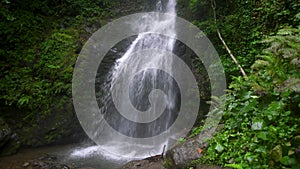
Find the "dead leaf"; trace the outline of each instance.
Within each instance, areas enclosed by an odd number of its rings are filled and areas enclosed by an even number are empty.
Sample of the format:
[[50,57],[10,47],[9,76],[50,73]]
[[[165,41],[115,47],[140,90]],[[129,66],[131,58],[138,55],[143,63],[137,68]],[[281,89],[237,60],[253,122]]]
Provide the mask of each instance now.
[[198,152],[200,155],[203,151],[203,149],[199,148],[198,147]]

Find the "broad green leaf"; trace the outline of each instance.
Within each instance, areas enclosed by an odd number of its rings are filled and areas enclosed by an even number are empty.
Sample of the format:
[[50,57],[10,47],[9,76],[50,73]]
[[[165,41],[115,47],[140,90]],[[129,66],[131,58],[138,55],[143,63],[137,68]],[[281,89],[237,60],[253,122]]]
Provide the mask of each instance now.
[[288,156],[286,156],[282,157],[283,158],[279,161],[284,165],[289,166],[295,165],[297,163],[296,159],[292,158]]
[[259,132],[257,135],[257,137],[263,140],[268,140],[267,133],[268,132]]
[[223,151],[224,149],[224,147],[220,144],[218,143],[215,148],[215,151],[216,149],[219,153]]

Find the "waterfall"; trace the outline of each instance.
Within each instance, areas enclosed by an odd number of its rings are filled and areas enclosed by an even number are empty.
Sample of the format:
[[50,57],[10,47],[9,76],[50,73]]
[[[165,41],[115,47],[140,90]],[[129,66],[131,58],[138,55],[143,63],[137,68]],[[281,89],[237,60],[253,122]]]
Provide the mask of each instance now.
[[[166,101],[166,107],[168,110],[168,117],[165,117],[164,122],[165,123],[155,124],[149,126],[133,124],[126,119],[123,118],[119,119],[112,119],[111,125],[120,132],[130,137],[148,137],[150,136],[166,130],[172,114],[172,109],[176,109],[176,91],[174,91],[174,84],[173,79],[162,72],[151,68],[158,65],[166,69],[169,69],[168,72],[172,72],[172,58],[167,58],[163,57],[166,51],[172,52],[174,47],[175,42],[174,38],[168,38],[161,35],[148,33],[158,29],[165,34],[167,31],[175,36],[176,34],[174,26],[176,15],[175,9],[176,1],[174,0],[169,0],[165,7],[161,4],[163,4],[161,0],[159,0],[156,5],[156,10],[160,12],[165,11],[173,15],[166,20],[161,20],[158,15],[155,17],[147,20],[143,20],[139,25],[135,25],[141,32],[129,47],[125,54],[120,58],[116,62],[110,73],[109,78],[105,81],[109,83],[104,86],[104,91],[108,91],[118,99],[114,100],[114,105],[118,105],[120,111],[128,111],[132,110],[128,106],[132,103],[135,108],[146,113],[161,113],[157,110],[144,112],[151,106],[155,108],[160,103],[156,102],[154,97],[152,100],[154,102],[149,104],[148,96],[153,89],[159,89],[164,91],[167,96]],[[129,93],[122,92],[124,87],[128,85],[126,80],[127,76],[137,74],[141,69],[145,70],[136,77],[132,79]],[[147,49],[159,51],[147,56],[137,56],[142,58],[137,59],[133,52],[144,50]],[[139,118],[132,113],[131,120],[138,121],[143,120]],[[144,22],[151,22],[153,26],[149,28],[144,27]],[[111,117],[113,112],[107,112],[107,116]],[[131,99],[131,103],[127,102],[128,94]],[[111,105],[107,103],[103,105]],[[148,126],[148,129],[143,128]]]
[[[155,15],[145,14],[146,19],[140,18],[139,24],[131,25],[140,32],[124,54],[120,58],[116,60],[109,72],[100,88],[102,94],[97,100],[102,114],[106,122],[100,121],[95,124],[94,138],[102,138],[100,148],[107,153],[116,154],[132,158],[141,158],[161,154],[164,147],[168,145],[169,138],[164,138],[164,140],[151,140],[151,145],[140,144],[137,142],[131,142],[114,137],[116,139],[104,139],[112,133],[110,133],[101,128],[103,123],[108,123],[110,127],[117,131],[122,135],[132,138],[141,139],[147,139],[167,131],[176,119],[180,106],[180,95],[179,88],[176,82],[168,72],[172,72],[174,68],[172,57],[165,57],[167,52],[172,52],[174,48],[176,40],[176,32],[175,28],[176,16],[176,0],[157,0],[155,12],[164,12],[170,14],[168,18],[161,18],[159,14]],[[147,55],[142,55],[138,52],[153,49],[153,53],[147,53]],[[161,67],[168,71],[155,69],[155,67]],[[151,32],[157,32],[158,29],[162,34],[159,35]],[[170,37],[164,36],[164,34],[173,35]]]

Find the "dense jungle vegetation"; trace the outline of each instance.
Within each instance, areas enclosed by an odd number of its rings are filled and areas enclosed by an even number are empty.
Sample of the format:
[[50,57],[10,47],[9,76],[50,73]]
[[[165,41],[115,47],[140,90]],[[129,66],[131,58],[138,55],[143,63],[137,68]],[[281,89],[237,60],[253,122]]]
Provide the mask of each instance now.
[[[227,95],[222,98],[225,102],[222,121],[224,128],[211,139],[209,148],[203,151],[203,157],[194,163],[207,163],[236,168],[300,168],[300,7],[300,0],[292,0],[178,0],[178,7],[187,10],[187,20],[191,21],[201,29],[210,39],[218,51],[225,69],[228,86]],[[105,0],[41,0],[23,1],[1,0],[0,9],[1,16],[0,27],[1,80],[0,84],[1,96],[1,107],[13,107],[21,111],[22,120],[28,123],[35,123],[36,118],[52,113],[51,109],[62,106],[71,99],[71,83],[74,64],[82,46],[92,33],[106,23],[109,19],[117,17],[112,11],[115,1]],[[238,67],[231,58],[218,37],[216,32],[217,28],[241,66],[246,70],[247,76],[243,76]],[[193,137],[201,132],[201,125],[192,132]],[[215,23],[213,6],[215,9],[217,22]],[[5,118],[8,114],[1,113],[0,118]],[[217,104],[219,100],[214,100]]]
[[1,18],[0,25],[1,29],[0,54],[1,55],[0,66],[1,71],[0,75],[1,79],[0,86],[1,90],[0,103],[0,124],[2,133],[0,137],[0,156],[15,154],[20,147],[33,147],[72,141],[72,135],[80,133],[79,126],[76,122],[76,116],[72,107],[72,95],[71,93],[73,68],[77,57],[85,41],[109,19],[113,15],[110,11],[112,2],[108,0],[58,0],[60,1],[42,0],[27,1],[19,0],[15,1],[5,0],[1,0],[0,7]]
[[[204,157],[195,162],[211,163],[234,168],[300,168],[300,68],[300,1],[263,0],[243,1],[244,0],[212,1],[191,0],[189,6],[193,14],[194,24],[198,25],[210,38],[217,48],[225,68],[228,84],[227,96],[222,98],[225,102],[222,121],[224,128],[210,142],[209,148],[204,151]],[[248,75],[243,76],[218,39],[215,27],[219,29],[228,46]],[[216,7],[217,26],[214,21],[212,7]],[[201,127],[195,129],[193,135],[201,131]]]
[[71,83],[74,63],[83,43],[87,40],[87,36],[97,29],[91,26],[96,22],[100,28],[101,21],[98,16],[106,17],[109,16],[110,1],[106,0],[87,1],[83,0],[42,1],[38,0],[34,1],[17,1],[1,0],[1,15],[0,30],[1,38],[1,76],[1,94],[2,105],[15,106],[25,110],[26,115],[26,119],[34,118],[36,113],[47,113],[52,106],[57,105],[62,105],[66,99],[71,98]]

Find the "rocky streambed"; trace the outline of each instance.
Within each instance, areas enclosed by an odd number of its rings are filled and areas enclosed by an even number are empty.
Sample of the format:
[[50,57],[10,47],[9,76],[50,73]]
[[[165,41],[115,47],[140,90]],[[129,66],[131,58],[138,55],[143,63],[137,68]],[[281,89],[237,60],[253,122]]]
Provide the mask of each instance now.
[[[32,159],[28,156],[22,156],[22,158],[15,158],[18,156],[1,158],[0,161],[0,169],[103,169],[141,169],[166,169],[163,165],[163,159],[154,157],[155,158],[149,158],[141,160],[136,160],[123,164],[124,162],[117,164],[103,165],[99,164],[95,165],[95,163],[85,164],[81,164],[75,161],[62,161],[59,156],[48,154],[44,154]],[[198,165],[192,169],[221,169],[221,167],[216,166]]]

